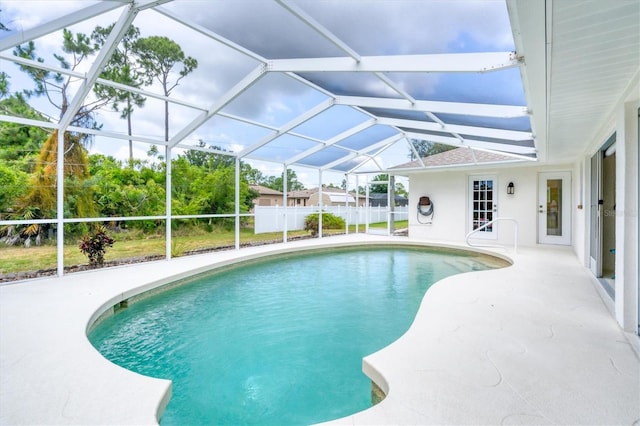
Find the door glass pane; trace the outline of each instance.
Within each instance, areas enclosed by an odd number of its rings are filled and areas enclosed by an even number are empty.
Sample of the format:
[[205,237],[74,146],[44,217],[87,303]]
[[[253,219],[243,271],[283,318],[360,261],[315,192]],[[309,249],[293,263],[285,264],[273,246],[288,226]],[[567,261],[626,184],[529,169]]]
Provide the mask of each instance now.
[[547,235],[560,236],[562,235],[562,179],[547,179]]
[[[474,231],[493,219],[493,203],[490,201],[493,200],[493,180],[474,180],[472,185],[473,189],[472,199],[474,200],[473,205],[473,210],[472,214],[473,220],[473,229]],[[478,232],[487,232],[489,233],[493,231],[493,225],[490,225]]]

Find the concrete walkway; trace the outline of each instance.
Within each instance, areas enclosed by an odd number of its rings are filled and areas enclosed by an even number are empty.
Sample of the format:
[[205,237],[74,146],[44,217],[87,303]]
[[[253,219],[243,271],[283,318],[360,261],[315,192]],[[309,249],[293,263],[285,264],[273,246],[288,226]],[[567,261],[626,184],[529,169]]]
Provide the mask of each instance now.
[[[510,268],[458,275],[439,282],[428,291],[412,328],[394,344],[364,359],[364,371],[387,392],[387,397],[373,408],[333,422],[337,424],[632,424],[640,421],[640,362],[630,343],[637,344],[637,337],[624,335],[606,309],[587,270],[581,266],[569,248],[522,249]],[[87,327],[101,314],[131,296],[191,274],[245,259],[324,246],[376,244],[381,242],[410,243],[407,238],[354,235],[251,248],[189,257],[22,282],[0,287],[0,424],[155,424],[170,395],[170,382],[134,374],[108,362],[92,347],[86,336]]]

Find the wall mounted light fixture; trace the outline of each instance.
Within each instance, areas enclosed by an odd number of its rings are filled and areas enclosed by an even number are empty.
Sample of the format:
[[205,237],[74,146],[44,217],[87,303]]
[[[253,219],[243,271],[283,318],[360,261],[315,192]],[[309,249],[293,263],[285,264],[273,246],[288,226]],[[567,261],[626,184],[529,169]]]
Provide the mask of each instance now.
[[507,186],[507,194],[512,195],[515,193],[515,187],[513,182],[509,182],[509,184]]

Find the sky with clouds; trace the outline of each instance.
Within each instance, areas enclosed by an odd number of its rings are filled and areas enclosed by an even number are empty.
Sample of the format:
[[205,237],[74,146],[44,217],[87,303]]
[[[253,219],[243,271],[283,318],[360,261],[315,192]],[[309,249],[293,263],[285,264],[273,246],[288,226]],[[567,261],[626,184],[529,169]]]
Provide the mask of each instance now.
[[[297,0],[291,3],[313,18],[359,54],[365,56],[387,55],[513,51],[514,47],[506,5],[502,0]],[[342,51],[303,23],[275,1],[257,0],[209,1],[201,0],[179,0],[161,7],[268,59],[345,56]],[[256,60],[216,42],[153,10],[140,11],[134,22],[143,36],[165,35],[179,44],[187,55],[198,59],[198,68],[182,81],[170,96],[208,108],[260,63]],[[518,68],[484,74],[387,74],[406,91],[417,99],[526,105]],[[261,122],[278,128],[326,99],[326,95],[283,74],[269,73],[221,111],[226,114]],[[12,30],[1,37],[37,26],[97,2],[85,1],[58,1],[2,0],[1,21]],[[208,144],[238,151],[265,137],[270,131],[218,115],[191,134],[184,143],[195,144],[200,138]],[[350,95],[390,97],[398,96],[378,79],[367,74],[325,73],[303,73],[305,78],[338,95]],[[302,134],[326,140],[367,117],[361,113],[333,108],[295,130]],[[149,99],[145,107],[134,112],[134,133],[149,137],[163,138],[162,102]],[[62,35],[56,32],[36,40],[37,51],[47,64],[58,65],[51,54],[60,51]],[[170,115],[170,131],[172,135],[191,122],[201,111],[172,105]],[[71,31],[90,33],[96,25],[106,26],[116,21],[122,12],[120,8],[70,27]],[[299,151],[314,143],[292,137],[272,143],[273,153],[264,148],[260,154],[281,159],[290,143]],[[125,159],[128,152],[127,142],[110,139],[98,140],[92,149]],[[10,62],[0,59],[0,67],[10,75],[11,89],[15,91],[31,86],[29,80]],[[98,117],[107,130],[126,132],[126,122],[118,118],[119,114],[105,110]],[[407,160],[408,147],[385,151],[378,160],[386,166]],[[308,187],[318,183],[315,171],[301,168],[296,171]],[[259,166],[267,174],[279,174],[282,165],[264,163]],[[529,121],[520,120],[504,126],[525,131]],[[37,107],[56,116],[44,99],[38,99]],[[144,158],[148,145],[138,143],[136,149],[137,155]],[[331,182],[340,184],[340,174],[329,178]],[[383,131],[370,137],[385,137]],[[147,90],[158,91],[153,85]]]

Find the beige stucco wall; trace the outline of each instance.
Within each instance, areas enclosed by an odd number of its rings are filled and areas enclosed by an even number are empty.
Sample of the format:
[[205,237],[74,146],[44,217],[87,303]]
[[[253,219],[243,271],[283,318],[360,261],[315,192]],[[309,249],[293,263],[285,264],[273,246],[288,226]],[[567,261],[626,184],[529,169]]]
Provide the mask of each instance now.
[[261,196],[254,200],[254,204],[256,205],[263,206],[279,206],[283,205],[283,196],[279,195],[259,195]]

